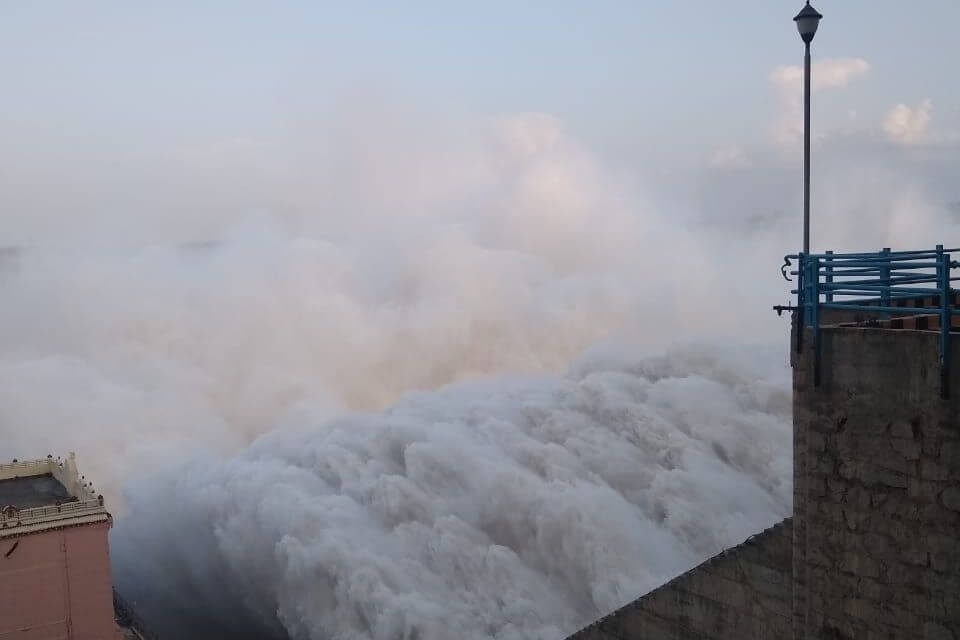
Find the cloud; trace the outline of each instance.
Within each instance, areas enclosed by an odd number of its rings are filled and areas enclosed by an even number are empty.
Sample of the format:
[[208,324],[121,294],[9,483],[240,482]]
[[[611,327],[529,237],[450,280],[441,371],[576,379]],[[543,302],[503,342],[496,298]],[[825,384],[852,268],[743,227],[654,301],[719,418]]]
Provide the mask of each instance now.
[[883,130],[889,140],[902,144],[918,144],[929,140],[928,130],[931,119],[932,102],[927,99],[915,107],[911,107],[901,103],[892,108],[883,122]]
[[[869,70],[870,66],[865,60],[857,58],[845,58],[843,59],[829,59],[813,63],[811,70],[812,88],[814,92],[832,88],[840,88],[846,86],[857,77],[863,75]],[[785,65],[776,68],[770,75],[770,82],[780,90],[794,94],[800,94],[802,90],[803,69],[801,65]]]
[[[778,96],[779,113],[775,120],[774,136],[776,141],[785,144],[792,144],[801,139],[803,132],[802,110],[803,82],[803,68],[799,65],[786,65],[775,68],[771,73],[769,79]],[[871,67],[865,60],[858,58],[826,59],[813,63],[811,70],[811,89],[814,93],[826,90],[846,87],[857,78],[867,73]]]
[[752,164],[743,148],[738,145],[732,145],[716,150],[708,161],[709,166],[716,168],[723,169],[745,168],[751,166]]

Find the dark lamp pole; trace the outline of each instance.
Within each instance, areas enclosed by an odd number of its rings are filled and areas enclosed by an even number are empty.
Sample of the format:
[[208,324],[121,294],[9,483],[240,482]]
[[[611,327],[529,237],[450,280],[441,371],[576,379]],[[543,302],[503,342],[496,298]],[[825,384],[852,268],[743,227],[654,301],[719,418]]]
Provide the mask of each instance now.
[[804,255],[809,255],[810,210],[810,123],[811,67],[810,44],[814,37],[820,20],[823,16],[812,7],[808,0],[806,4],[794,19],[801,37],[805,45],[804,70],[804,198],[803,251]]

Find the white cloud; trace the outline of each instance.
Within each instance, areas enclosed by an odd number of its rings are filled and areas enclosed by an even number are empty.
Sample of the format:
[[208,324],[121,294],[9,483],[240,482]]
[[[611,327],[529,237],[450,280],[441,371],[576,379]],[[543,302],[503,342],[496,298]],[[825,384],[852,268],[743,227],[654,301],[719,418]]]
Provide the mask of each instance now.
[[928,140],[928,130],[931,118],[932,102],[927,98],[915,108],[902,103],[895,106],[887,115],[883,124],[883,129],[888,139],[903,144],[916,144]]
[[[800,65],[785,65],[776,68],[770,75],[770,81],[779,96],[779,115],[776,119],[774,134],[777,141],[786,144],[792,144],[802,137],[802,112],[803,70]],[[827,89],[845,88],[854,80],[869,71],[870,66],[865,60],[858,58],[825,59],[814,63],[811,70],[812,89],[814,93]]]
[[748,167],[752,165],[743,148],[737,145],[731,145],[726,147],[719,149],[711,156],[708,163],[711,167],[723,169],[731,169]]
[[[845,87],[855,78],[864,74],[869,70],[870,66],[865,60],[858,58],[844,58],[842,59],[829,59],[813,63],[811,71],[812,87],[813,91],[819,91],[824,89]],[[779,88],[792,94],[799,96],[802,89],[802,78],[803,70],[800,65],[785,65],[777,68],[772,72],[770,78],[772,83]]]

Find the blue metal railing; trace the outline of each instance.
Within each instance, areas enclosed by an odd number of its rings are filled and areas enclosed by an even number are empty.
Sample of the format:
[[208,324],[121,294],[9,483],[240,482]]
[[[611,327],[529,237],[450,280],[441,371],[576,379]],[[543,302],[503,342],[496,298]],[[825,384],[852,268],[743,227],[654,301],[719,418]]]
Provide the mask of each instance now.
[[[795,254],[786,256],[781,272],[788,281],[788,269],[792,267],[792,260],[797,261],[797,268],[789,273],[798,277],[797,287],[790,292],[797,296],[797,318],[800,323],[797,334],[797,349],[801,348],[804,327],[809,326],[813,333],[815,354],[814,383],[818,386],[820,377],[820,348],[819,331],[822,309],[854,311],[882,315],[939,315],[941,393],[945,398],[948,392],[950,357],[950,333],[953,315],[960,315],[960,311],[953,308],[953,292],[951,282],[960,278],[951,274],[960,264],[951,260],[951,253],[960,249],[945,249],[939,244],[935,249],[916,251],[891,251],[888,247],[876,253],[851,253]],[[936,306],[919,304],[909,307],[899,305],[911,300],[917,301],[928,297],[937,300]],[[774,307],[780,312],[786,307]]]

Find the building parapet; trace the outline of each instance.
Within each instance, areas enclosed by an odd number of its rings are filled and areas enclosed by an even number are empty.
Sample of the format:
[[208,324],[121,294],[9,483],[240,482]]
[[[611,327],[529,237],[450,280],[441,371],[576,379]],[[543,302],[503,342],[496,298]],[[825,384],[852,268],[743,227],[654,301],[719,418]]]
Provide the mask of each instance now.
[[0,504],[0,538],[75,524],[103,521],[108,521],[112,518],[105,508],[103,496],[96,494],[91,483],[78,473],[74,454],[72,451],[66,459],[48,457],[44,459],[21,461],[0,464],[0,480],[9,480],[34,476],[51,475],[66,489],[71,498],[66,501],[58,501],[52,504],[26,508]]
[[0,530],[12,527],[25,526],[45,522],[60,520],[101,513],[105,513],[104,505],[102,499],[94,499],[65,503],[56,505],[19,509],[12,507],[5,507],[0,515]]
[[79,500],[90,500],[98,497],[93,488],[92,482],[87,481],[84,476],[80,476],[77,469],[75,453],[71,451],[66,459],[56,458],[50,455],[43,459],[21,461],[15,460],[10,463],[0,463],[0,480],[4,480],[49,474],[64,486],[71,496]]
[[0,480],[11,479],[19,477],[41,475],[49,473],[52,474],[55,466],[57,466],[56,461],[51,458],[25,461],[14,461],[10,463],[0,463]]

